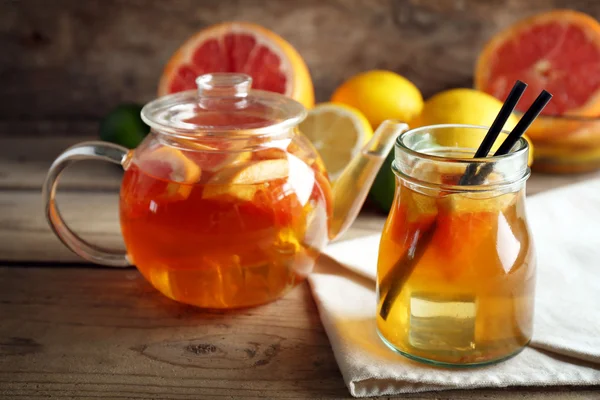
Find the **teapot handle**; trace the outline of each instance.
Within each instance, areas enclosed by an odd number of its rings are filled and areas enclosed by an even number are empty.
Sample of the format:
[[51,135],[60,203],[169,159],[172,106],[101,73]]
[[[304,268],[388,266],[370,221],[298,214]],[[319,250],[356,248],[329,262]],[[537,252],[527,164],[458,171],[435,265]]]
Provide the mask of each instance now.
[[110,143],[97,141],[90,141],[81,143],[71,147],[62,153],[51,165],[42,189],[42,194],[46,217],[51,227],[60,240],[72,251],[83,258],[94,263],[110,266],[124,267],[132,265],[124,251],[107,249],[89,243],[77,235],[67,226],[58,209],[55,197],[59,178],[62,172],[73,162],[83,160],[102,160],[121,165],[125,168],[131,157],[131,153],[124,147]]

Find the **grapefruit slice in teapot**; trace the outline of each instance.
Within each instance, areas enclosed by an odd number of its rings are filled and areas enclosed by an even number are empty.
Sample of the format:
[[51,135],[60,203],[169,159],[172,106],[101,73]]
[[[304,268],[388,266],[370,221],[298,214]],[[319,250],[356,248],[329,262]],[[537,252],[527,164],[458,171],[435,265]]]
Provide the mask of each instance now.
[[167,146],[162,146],[142,154],[136,163],[141,170],[146,174],[165,182],[164,192],[160,197],[164,200],[184,200],[188,198],[190,194],[194,184],[200,180],[202,172],[201,168],[191,160],[181,151],[175,148]]

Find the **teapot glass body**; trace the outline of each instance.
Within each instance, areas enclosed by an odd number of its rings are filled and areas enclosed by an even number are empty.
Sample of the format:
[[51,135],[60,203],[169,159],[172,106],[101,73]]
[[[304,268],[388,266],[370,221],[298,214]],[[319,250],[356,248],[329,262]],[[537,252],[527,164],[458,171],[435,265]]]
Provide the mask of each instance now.
[[156,288],[172,299],[206,308],[229,308],[250,306],[268,302],[282,295],[312,270],[317,256],[328,240],[328,227],[333,207],[332,192],[322,162],[308,141],[292,129],[279,137],[261,140],[242,138],[219,139],[220,150],[213,150],[217,144],[214,140],[174,140],[159,133],[151,133],[127,163],[120,196],[120,221],[129,259]]

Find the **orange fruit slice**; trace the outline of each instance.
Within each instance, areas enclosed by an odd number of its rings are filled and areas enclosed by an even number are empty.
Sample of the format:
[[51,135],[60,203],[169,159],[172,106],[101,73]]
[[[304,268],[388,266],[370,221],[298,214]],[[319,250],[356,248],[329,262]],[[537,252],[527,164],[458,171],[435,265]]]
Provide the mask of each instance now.
[[236,72],[248,74],[253,78],[253,88],[270,91],[286,95],[298,101],[310,109],[314,104],[314,93],[312,81],[307,66],[297,51],[285,40],[270,30],[255,24],[239,22],[228,22],[204,28],[185,42],[168,61],[161,78],[158,91],[160,96],[196,88],[195,78],[205,73],[220,72]]
[[[513,25],[494,36],[486,45],[478,60],[475,73],[475,87],[502,100],[506,98],[515,80],[520,79],[530,85],[516,109],[524,112],[543,88],[555,95],[542,114],[590,116],[600,114],[600,25],[597,20],[583,13],[570,10],[555,10],[531,17]],[[530,134],[535,141],[535,129]]]
[[258,184],[277,179],[286,178],[289,174],[289,165],[287,159],[272,159],[253,162],[249,162],[221,170],[217,173],[209,180],[204,188],[203,195],[204,198],[212,198],[226,196],[245,201],[251,201],[258,190]]
[[245,151],[235,148],[236,144],[232,141],[225,140],[221,141],[210,140],[209,144],[204,144],[201,139],[185,139],[177,138],[173,139],[185,152],[185,156],[191,160],[204,171],[217,171],[226,166],[232,166],[248,160],[252,157],[250,151]]
[[201,176],[201,168],[195,163],[185,156],[183,152],[175,148],[167,146],[162,146],[145,154],[143,152],[137,163],[140,169],[145,173],[156,178],[163,180],[168,181],[163,198],[175,200],[184,200],[188,198],[195,183],[199,181]]

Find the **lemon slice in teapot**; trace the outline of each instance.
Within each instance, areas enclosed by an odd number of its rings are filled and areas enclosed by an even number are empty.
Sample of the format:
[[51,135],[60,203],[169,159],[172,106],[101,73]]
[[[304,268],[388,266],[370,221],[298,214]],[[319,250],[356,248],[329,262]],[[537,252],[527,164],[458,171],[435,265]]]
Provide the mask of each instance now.
[[202,194],[204,198],[214,198],[220,196],[227,195],[242,200],[251,201],[258,189],[258,185],[264,182],[287,177],[289,173],[288,163],[287,159],[274,159],[270,160],[263,160],[243,163],[235,166],[223,169],[213,176],[207,183]]

